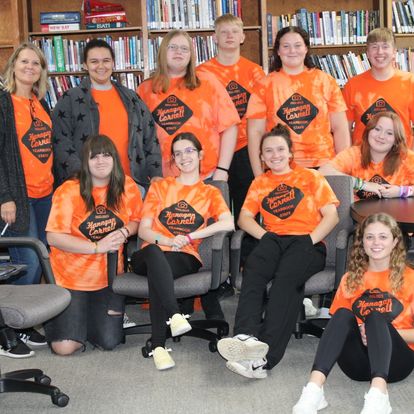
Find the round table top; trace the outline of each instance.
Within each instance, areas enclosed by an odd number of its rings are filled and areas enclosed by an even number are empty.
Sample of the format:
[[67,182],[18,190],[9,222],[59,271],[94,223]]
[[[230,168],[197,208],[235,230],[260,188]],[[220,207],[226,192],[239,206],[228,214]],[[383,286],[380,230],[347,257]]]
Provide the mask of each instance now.
[[373,214],[382,212],[393,216],[400,226],[401,229],[406,232],[414,232],[414,198],[413,197],[406,199],[397,198],[381,199],[374,199],[358,200],[351,205],[351,215],[353,219],[359,223],[367,216]]

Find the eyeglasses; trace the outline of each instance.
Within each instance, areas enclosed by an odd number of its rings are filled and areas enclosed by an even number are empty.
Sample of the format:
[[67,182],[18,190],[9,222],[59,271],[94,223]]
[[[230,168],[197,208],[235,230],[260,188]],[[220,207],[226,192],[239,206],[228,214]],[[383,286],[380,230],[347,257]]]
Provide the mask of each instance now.
[[181,158],[184,154],[187,155],[191,155],[195,152],[199,152],[198,151],[195,147],[188,147],[181,151],[174,151],[173,153],[173,157],[176,158]]
[[182,45],[180,46],[175,44],[171,44],[167,46],[168,49],[174,52],[180,51],[180,52],[184,53],[188,53],[190,52],[190,48],[188,46]]

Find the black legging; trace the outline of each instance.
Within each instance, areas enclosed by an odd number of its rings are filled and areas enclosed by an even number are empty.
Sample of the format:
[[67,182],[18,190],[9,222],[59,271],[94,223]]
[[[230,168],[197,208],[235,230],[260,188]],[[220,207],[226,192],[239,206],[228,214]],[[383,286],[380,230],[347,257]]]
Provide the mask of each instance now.
[[348,309],[340,308],[334,314],[328,324],[320,340],[312,369],[322,372],[327,377],[336,361],[347,377],[357,381],[369,381],[373,378],[378,377],[384,378],[387,382],[396,382],[404,379],[411,373],[414,367],[414,353],[397,331],[384,315],[378,312],[373,312],[365,318],[365,326],[367,341],[367,346],[363,345],[357,321],[353,313]]
[[154,349],[159,346],[165,347],[166,335],[166,321],[174,314],[179,312],[179,307],[174,292],[174,279],[188,274],[197,272],[202,265],[196,257],[190,254],[182,252],[164,252],[157,245],[151,244],[134,253],[131,259],[131,264],[135,273],[147,276],[148,280],[150,308],[150,315],[152,327],[152,348]]

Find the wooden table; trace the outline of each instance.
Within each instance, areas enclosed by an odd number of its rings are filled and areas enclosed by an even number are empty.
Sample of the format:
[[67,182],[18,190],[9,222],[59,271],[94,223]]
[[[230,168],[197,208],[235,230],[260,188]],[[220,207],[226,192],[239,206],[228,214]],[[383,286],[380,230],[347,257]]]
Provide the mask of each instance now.
[[367,216],[376,213],[386,213],[392,216],[398,223],[402,231],[408,233],[414,232],[414,197],[406,199],[397,198],[381,199],[374,199],[358,200],[351,205],[351,215],[354,220],[359,223]]

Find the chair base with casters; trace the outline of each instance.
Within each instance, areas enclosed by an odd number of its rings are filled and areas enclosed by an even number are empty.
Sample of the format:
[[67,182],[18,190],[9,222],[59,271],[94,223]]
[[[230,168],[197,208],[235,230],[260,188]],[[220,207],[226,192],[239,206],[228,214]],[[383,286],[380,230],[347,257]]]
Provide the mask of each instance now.
[[[47,285],[14,285],[0,284],[0,345],[8,349],[17,344],[14,329],[26,329],[40,324],[54,317],[63,311],[70,304],[70,294],[67,290],[53,284]],[[69,397],[60,391],[58,387],[51,385],[51,380],[41,369],[24,369],[0,374],[0,393],[17,392],[26,392],[44,394],[51,396],[52,403],[60,407],[65,407],[69,401]],[[55,283],[50,265],[48,251],[40,241],[30,238],[0,238],[0,246],[28,246],[33,248],[38,255],[46,280],[50,283]]]

